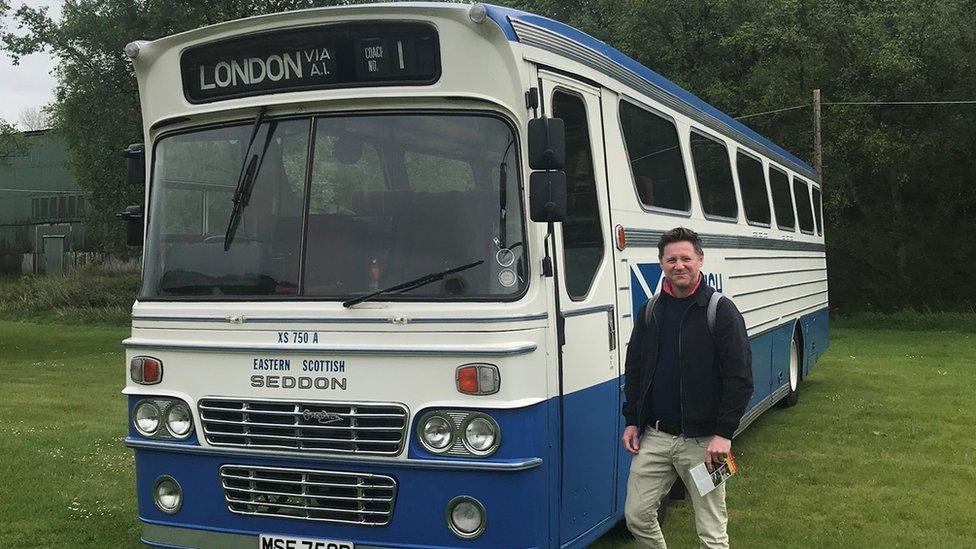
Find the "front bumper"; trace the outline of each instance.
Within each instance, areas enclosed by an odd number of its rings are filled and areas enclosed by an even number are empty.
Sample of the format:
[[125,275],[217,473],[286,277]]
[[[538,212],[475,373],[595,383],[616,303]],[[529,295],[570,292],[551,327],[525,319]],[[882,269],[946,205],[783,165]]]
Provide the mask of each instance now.
[[[159,547],[180,548],[236,549],[259,547],[259,536],[177,527],[144,523],[141,540],[146,544]],[[357,544],[356,549],[383,549],[378,546],[370,546]]]
[[[484,461],[386,460],[346,460],[249,454],[128,439],[127,443],[135,449],[136,472],[139,512],[143,525],[143,542],[162,547],[237,548],[258,547],[260,534],[350,541],[359,549],[395,547],[543,547],[549,544],[549,508],[551,504],[547,478],[548,471],[541,459]],[[397,480],[397,497],[390,522],[385,526],[359,526],[281,517],[246,516],[233,513],[228,509],[219,477],[220,466],[228,464],[246,466],[293,468],[389,475]],[[477,498],[486,508],[488,525],[484,534],[473,540],[462,540],[452,534],[447,525],[445,512],[448,502],[459,494]],[[172,476],[183,488],[183,505],[174,515],[163,514],[154,504],[151,493],[154,481],[161,475]]]

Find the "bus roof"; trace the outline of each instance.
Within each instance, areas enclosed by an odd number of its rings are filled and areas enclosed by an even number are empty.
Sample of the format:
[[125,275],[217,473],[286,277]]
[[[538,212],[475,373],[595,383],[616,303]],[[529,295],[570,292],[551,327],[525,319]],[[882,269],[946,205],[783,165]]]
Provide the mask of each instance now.
[[[492,5],[485,5],[488,17],[497,24],[509,41],[539,47],[587,65],[648,95],[705,126],[720,132],[764,154],[773,160],[815,181],[820,181],[820,175],[809,165],[766,138],[672,82],[609,45],[570,26],[551,19],[514,9]],[[182,41],[251,26],[260,21],[291,21],[306,14],[325,11],[353,13],[379,9],[440,11],[445,10],[469,10],[472,5],[435,2],[393,2],[322,7],[283,13],[261,15],[222,23],[165,37],[153,42]]]
[[[695,119],[767,154],[773,159],[807,177],[819,182],[820,176],[811,166],[753,130],[717,109],[703,100],[607,44],[572,27],[551,19],[518,10],[492,5],[486,5],[488,16],[500,27],[510,41],[527,42],[543,47],[544,41],[531,32],[531,27],[540,28],[587,49],[611,62],[609,67],[599,59],[587,59],[587,55],[570,55],[578,60],[613,77],[618,77],[620,68],[629,75],[635,76],[658,91],[657,96],[665,95],[673,99],[671,106],[685,106],[684,113]],[[568,51],[556,51],[565,55]]]

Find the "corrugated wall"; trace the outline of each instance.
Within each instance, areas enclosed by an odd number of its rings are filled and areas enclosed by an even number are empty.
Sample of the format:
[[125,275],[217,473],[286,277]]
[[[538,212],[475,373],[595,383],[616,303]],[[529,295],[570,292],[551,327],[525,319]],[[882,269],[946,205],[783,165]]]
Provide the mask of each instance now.
[[43,252],[36,249],[41,239],[39,235],[62,231],[66,232],[66,249],[70,251],[85,250],[83,221],[87,204],[87,197],[77,184],[67,167],[67,147],[63,138],[53,129],[25,133],[29,146],[24,155],[9,158],[7,163],[0,167],[0,272],[20,272],[24,254]]

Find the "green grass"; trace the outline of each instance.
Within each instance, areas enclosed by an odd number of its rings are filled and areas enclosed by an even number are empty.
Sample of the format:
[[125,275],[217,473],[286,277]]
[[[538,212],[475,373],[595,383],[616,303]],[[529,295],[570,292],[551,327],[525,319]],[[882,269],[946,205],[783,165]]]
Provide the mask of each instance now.
[[[976,412],[971,406],[976,380],[976,334],[959,332],[838,329],[832,332],[832,348],[801,387],[800,403],[793,409],[771,409],[733,444],[743,471],[729,481],[730,535],[735,547],[968,547],[976,537],[976,449],[972,433]],[[122,445],[126,427],[121,340],[128,334],[126,327],[0,321],[0,547],[140,547],[131,452]],[[663,529],[672,548],[697,547],[690,504],[682,502],[671,508]],[[593,545],[599,549],[633,546],[624,530],[614,530]]]
[[123,385],[124,357],[120,342],[128,334],[128,328],[116,327],[0,322],[0,480],[0,546],[13,548],[84,547],[98,548],[140,547],[134,492],[134,466],[131,452],[123,444],[126,428],[126,401],[120,392]]
[[[830,350],[801,386],[800,402],[795,408],[769,410],[732,444],[743,472],[729,481],[730,537],[734,547],[973,547],[976,534],[976,445],[973,434],[976,412],[972,405],[976,380],[976,335],[970,333],[847,329],[833,329]],[[663,527],[671,547],[697,547],[690,501],[671,507]],[[625,531],[617,529],[592,546],[601,549],[633,546]]]

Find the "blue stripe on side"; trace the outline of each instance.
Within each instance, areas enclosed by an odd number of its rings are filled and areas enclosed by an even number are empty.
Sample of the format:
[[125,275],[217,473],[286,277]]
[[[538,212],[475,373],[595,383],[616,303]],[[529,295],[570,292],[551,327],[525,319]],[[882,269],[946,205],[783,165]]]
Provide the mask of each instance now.
[[746,410],[751,410],[754,406],[783,384],[777,383],[772,373],[771,355],[774,337],[773,332],[767,332],[758,336],[750,338],[752,358],[753,392]]
[[810,314],[803,316],[800,321],[803,328],[804,339],[803,368],[804,377],[808,374],[812,368],[829,346],[829,310],[825,308]]
[[615,484],[616,453],[619,445],[618,420],[620,414],[619,401],[621,397],[619,376],[610,380],[566,395],[564,399],[564,408],[567,419],[564,431],[562,500],[560,504],[560,544],[572,542],[590,531],[597,524],[610,517],[615,511]]
[[[774,329],[757,336],[750,338],[753,356],[754,391],[747,408],[747,412],[762,400],[789,381],[789,355],[795,322],[789,322]],[[800,317],[799,322],[803,334],[802,365],[803,376],[806,376],[829,345],[828,324],[829,320],[827,308]]]
[[547,29],[593,50],[698,110],[717,119],[744,134],[764,146],[788,159],[796,165],[792,167],[814,179],[819,177],[816,171],[808,164],[753,130],[652,70],[644,66],[606,43],[563,23],[529,13],[497,6],[488,6],[488,14],[499,26],[510,41],[518,41],[510,20],[523,21]]

